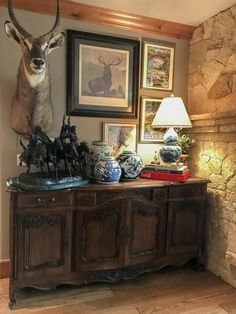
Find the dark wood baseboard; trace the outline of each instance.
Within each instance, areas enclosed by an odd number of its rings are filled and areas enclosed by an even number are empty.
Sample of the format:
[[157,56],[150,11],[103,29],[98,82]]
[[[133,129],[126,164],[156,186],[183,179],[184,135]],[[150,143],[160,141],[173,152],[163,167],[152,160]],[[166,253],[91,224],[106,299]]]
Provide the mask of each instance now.
[[0,279],[9,277],[9,260],[0,260]]

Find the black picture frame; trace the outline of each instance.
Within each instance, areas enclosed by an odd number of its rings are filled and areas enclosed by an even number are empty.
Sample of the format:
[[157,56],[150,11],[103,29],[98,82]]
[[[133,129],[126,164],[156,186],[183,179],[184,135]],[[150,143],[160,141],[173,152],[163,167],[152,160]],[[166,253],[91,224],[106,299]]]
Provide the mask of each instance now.
[[[133,119],[137,119],[138,115],[139,56],[140,50],[140,41],[134,40],[72,30],[67,30],[67,114],[74,116],[103,117]],[[108,77],[110,74],[105,73],[105,66],[115,69],[110,70],[112,85],[108,87],[111,83]]]

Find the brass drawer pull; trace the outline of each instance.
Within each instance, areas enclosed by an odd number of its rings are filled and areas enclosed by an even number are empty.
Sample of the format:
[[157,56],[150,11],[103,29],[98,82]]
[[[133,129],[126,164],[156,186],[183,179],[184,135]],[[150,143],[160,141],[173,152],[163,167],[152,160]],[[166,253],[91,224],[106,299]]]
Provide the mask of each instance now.
[[[42,198],[38,198],[37,201],[39,203],[45,205],[43,206],[47,206],[47,202],[46,201],[41,199]],[[53,197],[49,200],[47,200],[53,203],[57,202],[56,201],[56,199],[57,198]]]
[[37,201],[40,205],[41,207],[45,207],[43,206],[47,207],[49,205],[45,202],[46,201],[40,198],[38,198]]

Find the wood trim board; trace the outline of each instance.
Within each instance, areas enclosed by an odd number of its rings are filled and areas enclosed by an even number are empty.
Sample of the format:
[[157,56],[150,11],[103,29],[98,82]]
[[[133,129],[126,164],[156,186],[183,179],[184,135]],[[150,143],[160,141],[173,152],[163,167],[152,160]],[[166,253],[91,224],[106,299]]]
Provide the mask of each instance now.
[[0,260],[0,279],[9,277],[9,260]]
[[[195,27],[190,25],[148,17],[134,14],[122,11],[114,10],[80,3],[69,0],[61,0],[61,16],[64,18],[99,24],[105,24],[113,27],[124,28],[132,31],[156,34],[181,39],[190,40]],[[56,5],[56,1],[54,0],[35,1],[29,0],[14,0],[13,2],[14,8],[49,15],[55,15]],[[7,6],[7,0],[0,0],[0,6]]]

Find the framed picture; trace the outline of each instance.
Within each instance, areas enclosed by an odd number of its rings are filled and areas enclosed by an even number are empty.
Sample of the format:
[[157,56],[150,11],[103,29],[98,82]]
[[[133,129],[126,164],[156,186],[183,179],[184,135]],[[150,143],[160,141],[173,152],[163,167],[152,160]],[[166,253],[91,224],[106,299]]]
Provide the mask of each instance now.
[[142,75],[142,87],[144,88],[162,90],[170,91],[173,90],[173,80],[174,58],[174,44],[162,42],[158,43],[154,43],[144,42],[143,45]]
[[70,115],[102,117],[122,118],[137,119],[137,105],[139,66],[139,41],[76,31],[68,30],[67,33],[67,113]]
[[108,144],[112,149],[113,156],[116,157],[121,154],[124,150],[127,150],[136,151],[137,147],[137,124],[135,123],[103,122],[103,140],[107,142]]
[[165,129],[157,128],[153,128],[151,125],[155,116],[156,113],[159,108],[161,101],[161,99],[142,97],[141,100],[141,105],[140,126],[140,143],[154,143],[163,142],[163,136],[166,130]]

